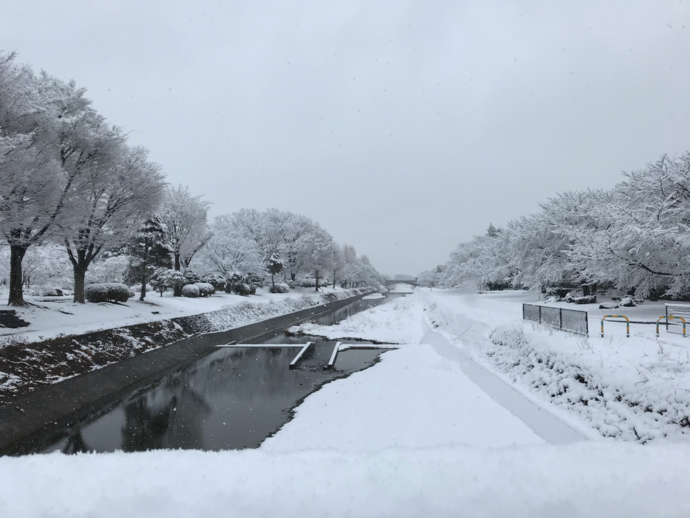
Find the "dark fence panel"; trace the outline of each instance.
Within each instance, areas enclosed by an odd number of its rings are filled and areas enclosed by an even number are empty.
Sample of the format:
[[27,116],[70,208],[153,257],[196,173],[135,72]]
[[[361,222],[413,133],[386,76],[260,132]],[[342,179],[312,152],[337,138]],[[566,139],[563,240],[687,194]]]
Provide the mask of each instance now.
[[523,304],[523,319],[538,322],[562,330],[584,335],[588,335],[588,317],[586,311],[558,308],[529,304]]

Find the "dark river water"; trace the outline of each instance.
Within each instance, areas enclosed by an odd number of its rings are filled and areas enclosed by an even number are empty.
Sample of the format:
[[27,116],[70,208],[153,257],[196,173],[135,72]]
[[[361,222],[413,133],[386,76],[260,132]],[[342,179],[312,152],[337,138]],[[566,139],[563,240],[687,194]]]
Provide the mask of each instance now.
[[[292,347],[234,347],[220,348],[203,358],[179,370],[169,373],[153,385],[126,396],[117,404],[99,410],[53,439],[39,438],[28,450],[36,452],[110,452],[119,450],[129,452],[157,449],[188,449],[215,450],[255,448],[292,418],[292,411],[307,396],[326,383],[373,365],[383,349],[352,349],[340,352],[334,370],[324,370],[336,342],[308,336],[288,337],[281,331],[260,340],[265,344],[292,344]],[[314,320],[321,324],[330,324],[391,299],[360,300]],[[291,361],[308,340],[316,344],[295,370],[288,369]]]

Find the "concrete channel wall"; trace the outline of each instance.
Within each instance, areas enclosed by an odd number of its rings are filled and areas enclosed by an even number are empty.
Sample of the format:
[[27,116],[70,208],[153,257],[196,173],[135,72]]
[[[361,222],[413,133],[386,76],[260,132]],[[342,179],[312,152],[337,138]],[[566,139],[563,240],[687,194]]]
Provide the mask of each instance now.
[[235,341],[239,343],[260,343],[262,338],[299,323],[341,308],[364,297],[369,291],[357,295],[229,330],[205,333],[192,336],[104,367],[51,385],[41,387],[28,394],[3,402],[0,408],[0,455],[22,453],[22,444],[31,441],[34,437],[48,435],[76,423],[97,410],[116,402],[129,392],[150,385],[171,371],[185,366],[216,350],[216,345]]

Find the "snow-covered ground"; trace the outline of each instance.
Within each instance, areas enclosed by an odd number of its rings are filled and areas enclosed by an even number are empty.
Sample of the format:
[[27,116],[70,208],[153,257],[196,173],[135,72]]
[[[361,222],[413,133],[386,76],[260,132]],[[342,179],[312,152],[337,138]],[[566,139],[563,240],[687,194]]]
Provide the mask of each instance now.
[[[599,310],[597,305],[574,306],[566,303],[554,304],[589,312],[590,330],[589,337],[574,335],[522,320],[522,302],[535,302],[536,294],[510,292],[479,295],[455,290],[437,290],[431,292],[421,289],[414,296],[427,303],[427,318],[451,340],[518,386],[545,401],[562,409],[596,429],[601,436],[644,442],[652,440],[687,440],[690,433],[690,339],[662,328],[659,340],[655,335],[655,325],[631,324],[631,338],[626,338],[624,324],[606,323],[604,339],[599,336],[599,321],[604,314],[611,314],[612,310]],[[663,302],[646,303],[642,306],[616,309],[613,313],[626,315],[632,320],[654,320],[663,313]]]
[[412,293],[414,290],[414,286],[410,285],[411,284],[404,283],[400,283],[396,284],[389,287],[389,292],[394,293]]
[[[235,305],[248,301],[254,303],[265,303],[316,294],[313,288],[297,288],[284,294],[270,294],[267,287],[257,289],[256,295],[246,297],[219,292],[210,297],[194,298],[173,297],[171,292],[165,293],[163,297],[154,292],[148,293],[144,302],[140,302],[137,296],[122,304],[98,303],[77,304],[72,302],[72,297],[25,297],[33,305],[23,308],[15,308],[19,317],[31,323],[28,327],[16,329],[0,328],[0,346],[20,342],[24,343],[53,338],[60,335],[70,335],[172,318],[216,311],[224,307]],[[339,287],[333,288],[328,287],[319,289],[321,294],[346,291]]]
[[336,325],[330,326],[323,326],[311,323],[306,323],[290,328],[290,332],[321,336],[331,339],[357,339],[361,338],[380,342],[397,344],[404,343],[418,343],[423,336],[423,329],[420,317],[425,303],[417,298],[407,296],[394,299],[390,302],[356,314]]
[[[265,516],[408,516],[593,517],[689,516],[690,452],[686,444],[656,441],[646,445],[571,437],[570,444],[550,445],[522,413],[467,372],[468,364],[440,348],[433,338],[440,337],[447,346],[483,359],[478,338],[490,344],[491,328],[481,321],[463,315],[462,295],[434,291],[432,298],[420,293],[376,307],[329,328],[334,335],[353,333],[402,344],[385,354],[374,367],[328,384],[310,396],[297,409],[295,418],[257,450],[219,452],[163,451],[130,454],[40,455],[18,458],[0,458],[0,516],[141,516],[242,517]],[[486,299],[468,306],[490,315],[491,300]],[[510,308],[516,302],[509,296],[496,296],[497,304]],[[424,314],[440,326],[434,332],[424,325]],[[452,310],[457,321],[439,321],[439,315],[450,316]],[[552,415],[546,402],[540,411]],[[507,325],[513,325],[512,317],[505,316]]]

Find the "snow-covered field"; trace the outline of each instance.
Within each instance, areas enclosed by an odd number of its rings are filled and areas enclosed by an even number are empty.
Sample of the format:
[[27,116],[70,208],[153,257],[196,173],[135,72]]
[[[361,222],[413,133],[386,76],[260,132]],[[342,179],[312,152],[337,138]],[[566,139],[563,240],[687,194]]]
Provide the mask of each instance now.
[[[194,298],[173,297],[171,293],[165,293],[163,297],[154,292],[148,293],[144,302],[139,301],[137,296],[122,304],[98,303],[77,304],[72,302],[71,297],[25,297],[34,305],[23,308],[15,308],[19,317],[31,323],[28,327],[16,329],[0,328],[0,346],[20,342],[25,343],[48,339],[61,335],[77,334],[177,317],[206,313],[245,302],[260,303],[278,302],[285,299],[316,295],[313,288],[297,288],[284,294],[268,294],[268,288],[259,288],[255,294],[247,297],[219,292],[210,297]],[[321,294],[346,292],[340,287],[332,288],[328,287],[319,289]]]

